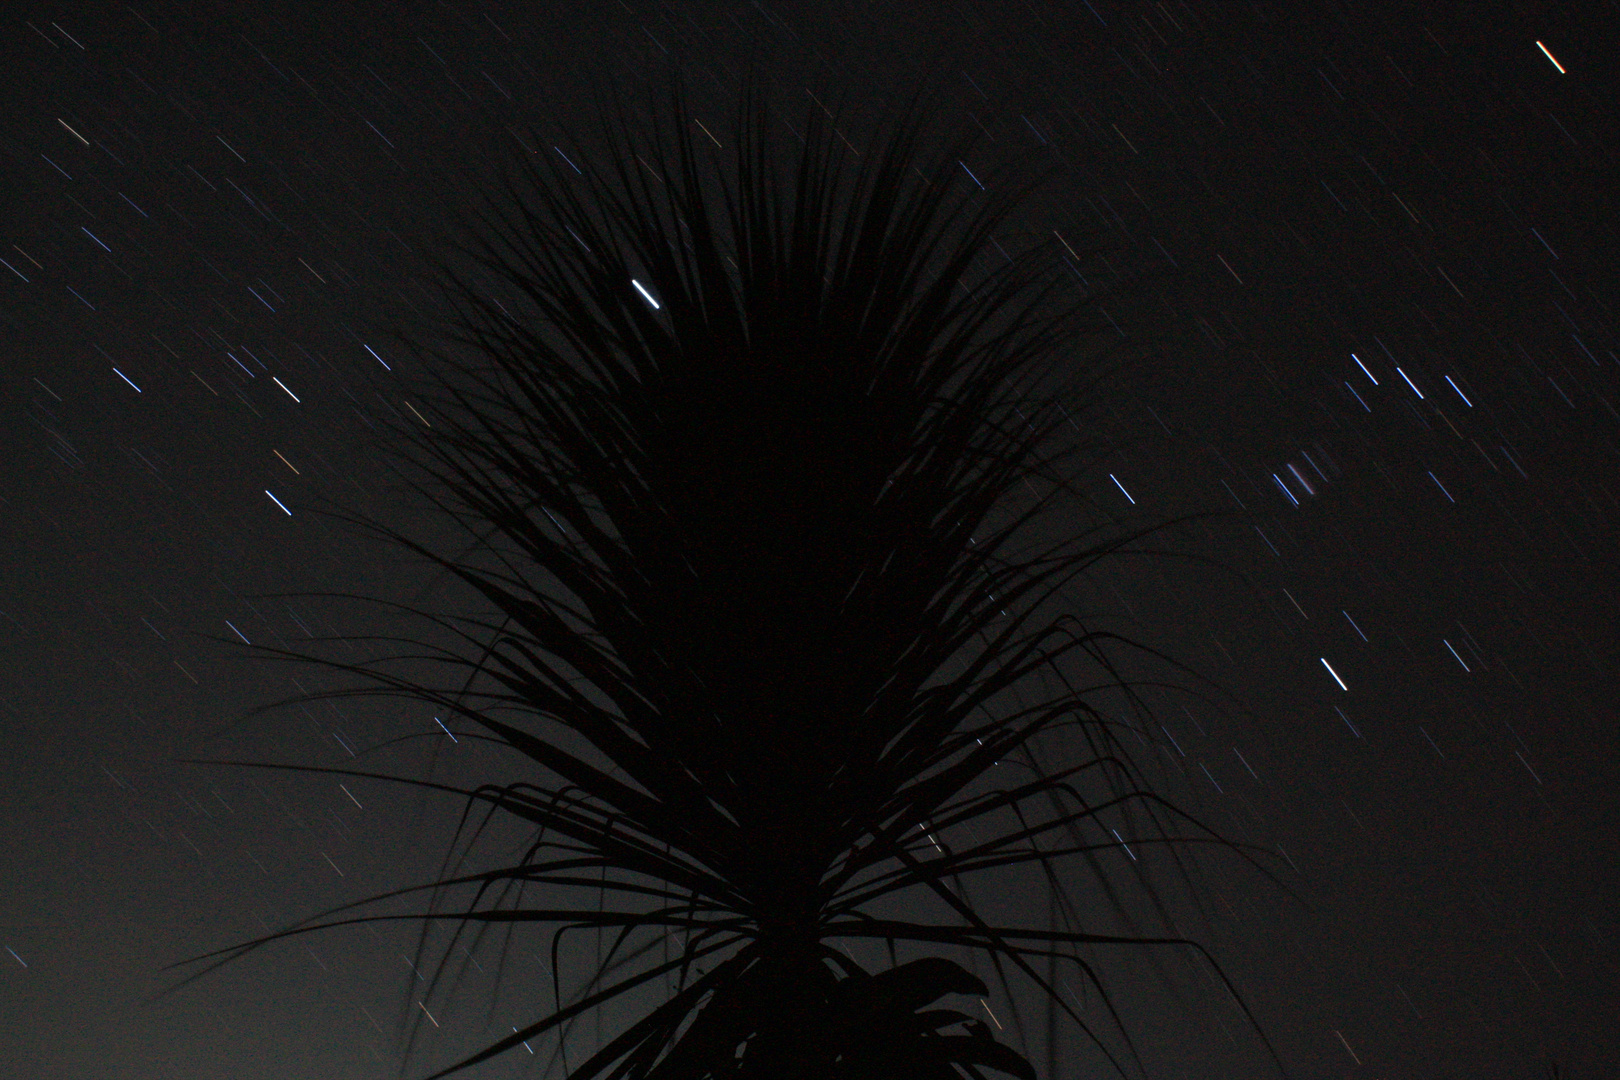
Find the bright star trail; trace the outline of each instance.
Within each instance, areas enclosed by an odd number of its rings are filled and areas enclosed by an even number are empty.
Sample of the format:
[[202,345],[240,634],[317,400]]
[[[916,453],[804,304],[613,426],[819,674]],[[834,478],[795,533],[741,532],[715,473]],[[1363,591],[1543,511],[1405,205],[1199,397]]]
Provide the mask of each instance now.
[[[341,519],[364,511],[438,544],[461,541],[417,511],[379,441],[387,431],[439,437],[416,380],[447,308],[434,268],[462,271],[492,308],[520,318],[524,301],[453,246],[523,165],[577,179],[607,168],[594,105],[619,96],[633,115],[673,68],[684,77],[700,150],[729,160],[737,85],[753,64],[788,146],[808,109],[834,118],[853,167],[928,78],[954,197],[975,205],[1021,174],[1047,177],[951,293],[956,302],[1018,252],[1046,244],[1053,297],[1095,296],[1093,348],[1112,372],[1071,424],[1100,448],[1074,483],[1100,521],[1121,533],[1173,521],[1066,589],[1087,630],[1145,641],[1191,672],[1125,659],[1142,697],[1102,705],[1157,787],[1251,853],[1280,886],[1237,859],[1198,855],[1200,896],[1175,891],[1135,929],[1207,943],[1296,1077],[1529,1079],[1607,1077],[1620,1057],[1620,594],[1620,242],[1616,8],[1535,1],[1481,3],[971,0],[955,5],[749,0],[317,5],[20,4],[0,30],[6,83],[0,225],[1,624],[4,856],[0,861],[0,1058],[14,1077],[392,1079],[402,1063],[401,1025],[420,1017],[420,1066],[520,1030],[553,984],[540,937],[477,958],[467,998],[443,1010],[410,965],[416,925],[381,923],[277,942],[152,1005],[167,964],[262,935],[336,905],[438,875],[461,804],[359,777],[182,766],[185,757],[261,760],[468,781],[500,764],[449,712],[359,698],[252,713],[321,685],[321,672],[247,657],[250,645],[293,651],[337,634],[363,635],[349,661],[388,651],[392,617],[315,592],[433,605],[446,583]],[[1150,1076],[1276,1077],[1232,998],[1193,960],[1151,964],[1095,951]],[[643,324],[672,317],[675,289],[629,252],[612,280]],[[540,1076],[557,1040],[534,1037],[469,1077]],[[1151,875],[1167,857],[1122,826],[1097,857]],[[1027,1003],[994,996],[955,1007],[1044,1039]],[[1010,890],[992,903],[1040,928],[1058,915]],[[1098,895],[1081,928],[1125,934]],[[1106,1011],[1077,983],[1070,1007],[1107,1029]],[[1077,1048],[1064,1078],[1113,1076]],[[660,190],[654,165],[631,161],[629,181]]]

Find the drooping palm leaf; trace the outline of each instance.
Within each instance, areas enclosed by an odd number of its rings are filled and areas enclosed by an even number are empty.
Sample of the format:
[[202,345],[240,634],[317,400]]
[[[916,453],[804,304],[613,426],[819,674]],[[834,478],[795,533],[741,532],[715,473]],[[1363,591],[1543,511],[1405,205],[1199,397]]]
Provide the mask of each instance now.
[[[459,792],[476,808],[528,824],[535,840],[519,859],[468,875],[448,867],[425,918],[474,932],[521,923],[566,928],[611,930],[616,943],[578,999],[556,1007],[440,1077],[557,1030],[635,988],[675,978],[672,996],[569,1071],[572,1078],[977,1077],[986,1069],[1033,1077],[1027,1061],[959,1012],[927,1008],[949,994],[985,994],[980,980],[942,957],[868,973],[835,946],[861,940],[979,952],[1059,1001],[1048,962],[1060,957],[1097,983],[1079,945],[1191,943],[1093,933],[1066,902],[1069,929],[992,925],[968,898],[968,881],[1014,866],[1038,867],[1057,890],[1057,870],[1133,842],[1220,841],[1147,791],[1093,701],[1096,689],[1119,686],[1109,634],[1089,630],[1062,602],[1063,589],[1131,537],[1074,530],[1052,514],[1081,482],[1082,444],[1065,396],[1084,384],[1085,300],[1043,247],[1013,259],[995,239],[1024,190],[1010,183],[980,187],[955,151],[924,155],[916,113],[863,155],[812,111],[796,153],[784,154],[770,113],[752,97],[740,112],[729,155],[703,156],[678,92],[663,137],[637,141],[621,126],[606,170],[585,172],[560,153],[532,166],[509,211],[486,219],[470,272],[448,275],[460,311],[455,344],[438,355],[432,427],[411,436],[419,495],[471,538],[467,550],[451,553],[378,524],[370,526],[464,585],[484,613],[408,610],[427,630],[396,653],[360,665],[321,661],[364,679],[346,694],[413,697],[528,759],[519,779]],[[888,915],[894,896],[930,894],[950,917],[914,922]],[[547,890],[597,889],[597,909],[530,901]],[[1188,832],[1117,831],[1129,811],[1152,827],[1185,820]],[[680,935],[678,957],[655,962],[652,949]],[[278,936],[355,920],[326,916]]]

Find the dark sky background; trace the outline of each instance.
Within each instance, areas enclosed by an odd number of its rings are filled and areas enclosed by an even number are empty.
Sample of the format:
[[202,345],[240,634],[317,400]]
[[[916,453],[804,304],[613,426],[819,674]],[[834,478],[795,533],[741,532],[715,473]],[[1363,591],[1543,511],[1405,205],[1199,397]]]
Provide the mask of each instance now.
[[[324,707],[240,719],[308,676],[248,660],[217,638],[291,643],[344,625],[327,605],[254,596],[321,587],[421,598],[421,575],[309,511],[321,499],[386,515],[400,511],[374,442],[373,425],[407,413],[409,359],[394,338],[438,311],[429,263],[532,140],[558,122],[588,130],[603,86],[635,94],[677,67],[718,134],[751,62],[791,119],[811,106],[808,89],[844,95],[854,119],[890,117],[919,78],[935,78],[945,127],[983,130],[973,173],[1023,154],[1055,170],[1051,185],[1006,231],[1010,244],[1049,234],[1103,249],[1074,269],[1101,292],[1120,369],[1101,415],[1123,446],[1105,461],[1102,493],[1140,522],[1204,509],[1220,515],[1167,541],[1217,565],[1135,560],[1106,577],[1102,616],[1210,674],[1241,703],[1220,708],[1164,697],[1157,735],[1170,784],[1214,826],[1271,850],[1292,897],[1229,860],[1206,861],[1213,913],[1197,924],[1297,1077],[1533,1077],[1554,1057],[1575,1077],[1607,1076],[1620,1055],[1616,576],[1620,370],[1615,324],[1616,7],[1490,0],[1414,16],[1415,3],[1002,2],[271,4],[10,5],[0,27],[0,686],[0,1063],[30,1080],[383,1077],[397,1070],[411,939],[404,930],[328,934],[273,947],[153,1005],[166,965],[435,870],[455,822],[456,803],[370,783],[177,765],[180,756],[244,756],[336,766],[386,736],[417,736],[385,762],[411,774],[458,754],[420,709]],[[1151,966],[1111,965],[1114,994],[1156,1076],[1275,1076],[1231,1001],[1170,962],[1177,1001]],[[487,1012],[478,991],[424,1030],[421,1065],[528,1019],[545,962],[534,945],[516,950],[516,988]],[[535,1075],[544,1059],[519,1051],[477,1075]],[[1105,1075],[1077,1048],[1061,1076]]]

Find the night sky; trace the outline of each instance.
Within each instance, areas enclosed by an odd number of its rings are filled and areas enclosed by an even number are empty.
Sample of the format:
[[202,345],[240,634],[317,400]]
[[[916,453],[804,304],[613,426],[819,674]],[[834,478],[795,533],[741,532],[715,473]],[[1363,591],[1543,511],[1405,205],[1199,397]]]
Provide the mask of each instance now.
[[[724,135],[745,73],[757,71],[788,120],[842,98],[851,137],[894,114],[930,78],[944,129],[981,131],[969,177],[1018,159],[1052,177],[997,241],[1024,247],[1055,231],[1076,249],[1075,286],[1099,292],[1112,378],[1096,420],[1117,447],[1099,466],[1097,498],[1129,525],[1206,512],[1155,544],[1176,555],[1117,563],[1084,601],[1098,617],[1208,674],[1230,698],[1154,697],[1165,788],[1219,830],[1272,851],[1281,888],[1229,857],[1202,861],[1210,911],[1185,927],[1213,948],[1295,1077],[1511,1077],[1607,1075],[1620,1056],[1620,760],[1615,556],[1620,506],[1620,344],[1616,332],[1616,7],[1490,0],[1416,17],[1413,3],[1057,0],[939,3],[457,3],[18,5],[0,25],[5,107],[0,113],[0,680],[0,1063],[17,1078],[313,1078],[394,1076],[413,939],[408,928],[315,935],[268,948],[153,1004],[178,962],[366,894],[432,877],[456,823],[456,801],[373,783],[178,764],[179,757],[244,757],[340,767],[385,738],[413,737],[374,761],[410,775],[477,775],[480,763],[417,707],[310,706],[243,718],[321,677],[251,659],[229,642],[289,643],[354,627],[347,608],[266,594],[335,589],[419,601],[434,594],[423,573],[314,512],[321,502],[413,522],[374,431],[411,415],[409,334],[443,313],[431,265],[526,152],[601,163],[590,134],[607,90],[637,101],[677,69],[706,128]],[[1276,1076],[1238,1009],[1187,961],[1118,959],[1110,985],[1154,1076]],[[493,1008],[480,982],[424,1030],[413,1072],[533,1019],[545,961],[531,944]],[[543,1059],[518,1051],[476,1075],[537,1075]],[[1063,1077],[1106,1075],[1078,1048]]]

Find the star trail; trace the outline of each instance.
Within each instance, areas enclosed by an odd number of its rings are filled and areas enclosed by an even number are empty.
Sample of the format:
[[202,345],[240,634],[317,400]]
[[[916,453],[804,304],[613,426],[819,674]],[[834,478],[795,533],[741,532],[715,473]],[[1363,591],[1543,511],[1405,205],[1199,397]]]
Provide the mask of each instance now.
[[[1106,448],[1083,486],[1121,531],[1171,523],[1092,573],[1071,599],[1089,614],[1187,666],[1118,717],[1176,799],[1254,853],[1259,867],[1210,857],[1165,916],[1212,949],[1295,1077],[1522,1077],[1606,1075],[1620,1056],[1620,638],[1620,398],[1617,13],[1612,6],[1486,1],[1443,11],[1380,0],[1309,5],[1215,0],[803,4],[750,2],[283,4],[19,5],[0,24],[7,108],[0,113],[0,537],[0,811],[0,1057],[17,1077],[396,1076],[414,1012],[434,1061],[516,1032],[555,972],[543,947],[477,954],[466,993],[449,1012],[415,994],[414,927],[385,922],[281,941],[169,995],[170,965],[439,872],[460,811],[455,802],[373,780],[185,766],[178,758],[242,758],[466,780],[500,759],[430,712],[359,700],[267,709],[326,676],[244,653],[363,633],[348,650],[385,649],[397,626],[316,591],[424,603],[444,583],[340,520],[350,510],[420,525],[419,511],[378,445],[384,427],[429,431],[417,346],[448,311],[437,274],[522,162],[549,157],[572,176],[608,167],[596,124],[611,99],[636,106],[678,71],[705,144],[722,148],[745,74],[768,85],[787,139],[803,110],[822,109],[851,148],[928,86],[943,131],[977,136],[953,181],[976,197],[1012,168],[1045,180],[988,248],[994,259],[1054,238],[1064,287],[1091,296],[1109,375],[1081,428]],[[1277,1075],[1225,989],[1191,968],[1107,957],[1114,995],[1150,1075],[1174,1078]],[[538,1077],[551,1047],[534,1040],[472,1074]],[[634,266],[629,284],[652,312],[673,295]],[[582,1051],[611,1034],[612,1011],[570,1035]],[[1078,1043],[1058,1076],[1107,1075]],[[1016,1002],[980,1002],[999,1031]],[[1116,832],[1128,863],[1155,857]],[[1103,1007],[1070,987],[1084,1015]]]

